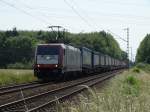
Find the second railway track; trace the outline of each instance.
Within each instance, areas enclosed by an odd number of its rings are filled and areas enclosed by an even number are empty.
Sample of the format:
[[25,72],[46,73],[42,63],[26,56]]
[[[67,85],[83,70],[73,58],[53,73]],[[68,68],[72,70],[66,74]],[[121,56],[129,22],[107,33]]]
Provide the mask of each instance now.
[[61,86],[57,85],[55,89],[54,88],[51,90],[47,90],[46,92],[38,93],[35,95],[30,96],[25,98],[19,99],[21,100],[16,100],[12,102],[8,103],[5,104],[0,106],[0,112],[34,112],[47,112],[51,111],[49,109],[51,108],[48,108],[50,104],[54,104],[57,100],[60,100],[69,96],[73,94],[81,91],[87,87],[83,86],[80,85],[86,85],[90,87],[91,86],[97,83],[107,79],[113,76],[119,71],[112,72],[104,73],[100,75],[96,75],[91,77],[87,77],[76,81],[70,81],[63,84]]
[[40,86],[47,84],[45,83],[41,83],[37,81],[29,83],[15,85],[3,87],[0,88],[0,95],[3,95],[9,93],[20,91],[21,88],[23,90],[28,89]]
[[25,97],[27,97],[27,96],[35,94],[36,90],[40,90],[37,88],[43,88],[41,87],[46,86],[52,84],[52,82],[45,83],[41,83],[36,81],[37,82],[34,82],[23,84],[11,86],[4,87],[0,88],[0,105],[11,102],[12,101],[22,98],[21,93],[20,95],[21,91],[25,92]]

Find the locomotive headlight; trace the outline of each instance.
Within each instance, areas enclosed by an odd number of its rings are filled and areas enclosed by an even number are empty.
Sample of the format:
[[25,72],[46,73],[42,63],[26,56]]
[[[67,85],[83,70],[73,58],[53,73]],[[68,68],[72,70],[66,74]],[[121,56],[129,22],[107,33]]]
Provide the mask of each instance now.
[[40,67],[40,65],[37,65],[37,67]]
[[58,65],[55,65],[55,67],[58,67]]

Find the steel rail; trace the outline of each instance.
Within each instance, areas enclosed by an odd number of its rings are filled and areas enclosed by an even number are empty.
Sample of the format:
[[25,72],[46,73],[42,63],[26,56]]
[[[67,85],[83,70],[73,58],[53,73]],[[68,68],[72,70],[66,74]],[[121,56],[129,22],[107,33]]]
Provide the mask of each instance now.
[[[98,75],[91,77],[93,78],[90,77],[89,79],[85,80],[75,83],[69,85],[59,88],[49,91],[39,94],[32,96],[19,100],[5,104],[0,106],[0,111],[12,109],[10,108],[15,108],[12,110],[17,109],[14,107],[18,106],[16,107],[20,106],[24,106],[24,102],[32,102],[32,100],[38,99],[40,97],[47,95],[49,95],[56,92],[62,91],[66,89],[80,85],[84,83],[86,83],[90,81],[95,80],[99,78],[101,78],[107,75],[112,74],[112,72],[106,72],[108,73],[104,73],[98,76]],[[39,106],[30,110],[31,112],[35,109],[42,107],[43,106]],[[55,101],[51,101],[49,102],[53,102]]]
[[3,95],[11,93],[20,91],[21,90],[31,89],[34,88],[46,85],[50,84],[52,82],[44,83],[35,82],[33,83],[24,84],[12,86],[1,88],[0,89],[0,95]]
[[98,83],[99,83],[109,78],[113,77],[116,73],[114,74],[113,72],[111,75],[103,76],[104,77],[99,77],[92,79],[88,81],[86,81],[80,84],[87,85],[85,86],[77,85],[75,86],[80,86],[80,88],[78,89],[73,90],[75,91],[69,92],[66,94],[61,96],[49,101],[50,102],[46,102],[46,103],[31,109],[26,112],[41,112],[39,111],[49,105],[54,104],[59,101],[64,99],[65,98],[70,96],[76,93],[78,93],[85,89],[87,89],[87,87],[90,87],[97,84]]
[[36,83],[38,83],[38,81],[34,81],[34,82],[25,83],[17,84],[8,85],[4,86],[0,86],[0,91],[2,91],[8,89],[14,88],[17,87],[24,86]]

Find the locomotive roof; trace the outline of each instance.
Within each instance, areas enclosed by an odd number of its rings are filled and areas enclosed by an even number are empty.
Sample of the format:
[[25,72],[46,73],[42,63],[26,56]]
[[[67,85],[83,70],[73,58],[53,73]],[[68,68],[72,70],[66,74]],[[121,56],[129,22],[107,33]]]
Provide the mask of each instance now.
[[65,45],[62,43],[48,43],[46,44],[37,44],[40,45]]
[[65,43],[50,43],[48,44],[39,44],[36,46],[46,46],[50,45],[51,46],[56,46],[54,45],[58,46],[56,45],[63,47],[65,50],[66,47],[70,47],[68,48],[74,50],[79,50],[79,49],[73,46],[64,44]]
[[65,44],[61,43],[50,43],[48,44],[39,44],[36,46],[49,46],[47,45],[54,46],[52,45],[56,46],[54,45],[59,45],[63,47],[64,48],[65,48]]

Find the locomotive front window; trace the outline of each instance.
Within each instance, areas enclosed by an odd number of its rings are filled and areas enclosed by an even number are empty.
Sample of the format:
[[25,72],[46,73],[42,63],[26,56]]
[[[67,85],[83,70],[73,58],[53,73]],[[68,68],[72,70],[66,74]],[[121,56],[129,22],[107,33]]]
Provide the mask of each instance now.
[[37,51],[37,55],[58,55],[59,53],[59,48],[58,47],[44,46],[38,46]]
[[37,49],[37,53],[36,58],[37,56],[36,60],[37,58],[37,64],[58,64],[59,58],[59,47],[53,46],[38,46]]

